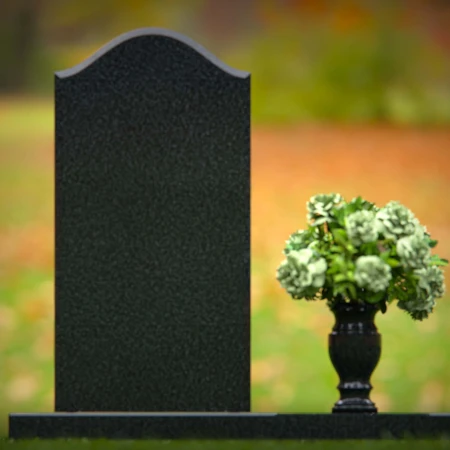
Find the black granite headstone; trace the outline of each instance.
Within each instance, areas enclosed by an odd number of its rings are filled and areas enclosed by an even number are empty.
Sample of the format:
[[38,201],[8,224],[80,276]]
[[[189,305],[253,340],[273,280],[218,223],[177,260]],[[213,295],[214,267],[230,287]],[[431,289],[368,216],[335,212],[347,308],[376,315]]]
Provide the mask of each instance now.
[[56,125],[56,202],[55,337],[56,411],[250,411],[250,75],[228,67],[191,40],[170,31],[158,29],[140,29],[119,37],[75,68],[55,73]]

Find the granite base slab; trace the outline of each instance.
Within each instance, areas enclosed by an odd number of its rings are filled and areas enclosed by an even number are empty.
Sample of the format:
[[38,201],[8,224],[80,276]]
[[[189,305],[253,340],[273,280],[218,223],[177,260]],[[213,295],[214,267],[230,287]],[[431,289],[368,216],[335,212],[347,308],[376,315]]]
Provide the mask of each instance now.
[[48,413],[44,414],[9,414],[9,438],[14,439],[96,438],[119,439],[292,439],[310,440],[321,439],[390,439],[410,437],[419,438],[450,438],[450,414],[283,414],[261,413]]

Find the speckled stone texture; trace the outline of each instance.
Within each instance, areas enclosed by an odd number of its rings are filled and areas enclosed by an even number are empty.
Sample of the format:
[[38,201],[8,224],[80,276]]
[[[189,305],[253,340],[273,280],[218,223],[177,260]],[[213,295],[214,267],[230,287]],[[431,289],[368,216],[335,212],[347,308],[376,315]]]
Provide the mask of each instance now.
[[250,74],[229,68],[189,39],[166,30],[144,29],[119,37],[80,66],[55,74],[56,130],[56,271],[56,354],[56,411],[250,411]]
[[149,439],[344,439],[421,438],[450,438],[450,414],[272,414],[201,414],[103,414],[64,414],[10,415],[10,438],[72,438]]

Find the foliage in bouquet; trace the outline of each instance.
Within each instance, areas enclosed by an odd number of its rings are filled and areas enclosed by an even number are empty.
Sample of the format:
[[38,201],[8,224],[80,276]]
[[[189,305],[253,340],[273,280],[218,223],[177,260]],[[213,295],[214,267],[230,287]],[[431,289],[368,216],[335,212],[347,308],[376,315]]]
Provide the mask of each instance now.
[[415,320],[423,320],[434,310],[436,299],[445,295],[444,273],[440,267],[449,264],[446,260],[430,253],[437,243],[409,209],[394,200],[381,208],[359,197],[347,202],[338,194],[320,194],[312,197],[307,203],[308,219],[307,229],[294,232],[286,242],[284,250],[285,259],[277,269],[277,278],[281,285],[293,299],[326,300],[331,310],[340,302],[365,302],[376,305],[385,314],[388,304],[396,300],[399,308],[405,311]]

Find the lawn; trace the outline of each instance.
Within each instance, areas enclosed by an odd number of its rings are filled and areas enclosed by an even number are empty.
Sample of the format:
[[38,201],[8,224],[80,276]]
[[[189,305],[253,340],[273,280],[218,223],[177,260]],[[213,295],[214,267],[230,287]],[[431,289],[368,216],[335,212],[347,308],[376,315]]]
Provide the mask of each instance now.
[[[281,259],[284,242],[292,231],[303,227],[306,219],[305,203],[310,196],[319,192],[338,192],[348,198],[360,195],[381,205],[392,199],[399,200],[412,209],[440,243],[436,249],[442,257],[450,257],[450,203],[445,198],[450,189],[450,130],[362,126],[318,126],[263,127],[254,125],[252,136],[252,410],[256,412],[329,412],[337,396],[337,378],[327,355],[327,336],[334,320],[323,303],[294,302],[285,295],[275,280],[275,270]],[[0,355],[0,435],[6,435],[7,412],[44,412],[53,410],[53,110],[51,100],[0,100]],[[373,377],[373,398],[381,412],[450,412],[450,345],[450,331],[446,319],[450,314],[450,298],[443,298],[432,317],[423,322],[415,322],[393,305],[386,315],[379,315],[376,321],[383,338],[383,355]],[[213,444],[203,442],[204,446],[243,448],[275,447],[275,443],[248,442]],[[399,443],[358,443],[358,448],[388,448]],[[349,448],[342,442],[330,444],[301,444],[317,448]],[[2,443],[9,448],[35,448],[34,443]],[[168,447],[197,445],[190,443],[161,442],[155,445]],[[104,442],[85,442],[86,447],[102,447]],[[56,448],[58,443],[41,442],[42,448]],[[120,443],[126,447],[138,447],[144,443]],[[436,442],[434,448],[447,448],[448,443]],[[413,448],[417,443],[401,443]],[[286,448],[298,444],[282,443]],[[68,442],[67,447],[80,444]]]
[[15,450],[50,450],[57,449],[74,450],[80,448],[98,450],[105,448],[109,450],[120,449],[128,449],[132,450],[143,449],[149,450],[162,448],[167,450],[178,449],[188,450],[205,449],[225,450],[229,449],[238,450],[250,450],[255,449],[262,450],[281,449],[288,450],[292,449],[331,450],[347,450],[351,449],[366,450],[391,450],[406,449],[410,450],[435,449],[450,449],[450,441],[441,440],[431,441],[410,440],[398,441],[341,441],[337,442],[327,441],[203,441],[117,441],[97,440],[93,441],[85,440],[58,440],[54,441],[39,441],[38,445],[36,441],[0,442],[0,450],[6,449]]

